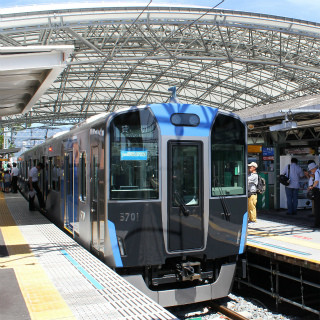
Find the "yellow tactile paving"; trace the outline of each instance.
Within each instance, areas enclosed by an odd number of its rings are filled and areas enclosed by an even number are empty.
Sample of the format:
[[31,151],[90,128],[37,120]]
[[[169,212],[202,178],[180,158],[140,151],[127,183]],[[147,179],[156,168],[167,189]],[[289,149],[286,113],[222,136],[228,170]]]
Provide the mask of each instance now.
[[13,268],[26,304],[30,314],[31,319],[39,320],[60,319],[75,319],[70,309],[50,280],[42,267],[34,256],[19,229],[15,223],[6,204],[3,194],[0,192],[0,228],[10,257],[0,258],[0,268]]

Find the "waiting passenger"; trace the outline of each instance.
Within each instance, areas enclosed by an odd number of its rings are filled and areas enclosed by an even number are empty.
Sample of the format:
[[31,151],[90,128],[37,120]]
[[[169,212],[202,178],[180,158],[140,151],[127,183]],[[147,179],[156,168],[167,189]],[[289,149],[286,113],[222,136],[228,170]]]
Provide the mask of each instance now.
[[29,210],[34,212],[35,208],[34,202],[35,196],[34,191],[36,192],[40,208],[40,211],[45,211],[45,206],[42,193],[38,185],[38,181],[39,171],[44,168],[44,167],[43,163],[38,163],[38,164],[30,169],[29,174]]
[[10,191],[11,181],[11,177],[9,171],[10,170],[6,170],[4,174],[3,181],[4,179],[4,192],[8,193]]
[[5,169],[1,168],[0,173],[0,177],[1,191],[5,192],[3,191],[5,191],[4,186],[4,182],[3,177],[4,179],[4,170]]
[[256,222],[256,219],[257,213],[256,213],[257,195],[258,175],[256,170],[258,166],[256,162],[251,162],[248,166],[250,174],[248,176],[248,206],[249,222]]
[[282,173],[280,174],[283,174],[287,176],[290,180],[290,181],[289,185],[285,187],[287,202],[287,206],[288,210],[287,215],[293,215],[297,214],[298,198],[298,194],[300,186],[299,181],[300,183],[300,178],[307,176],[307,175],[298,164],[298,162],[297,158],[292,158],[291,160],[291,164],[286,166]]
[[11,172],[12,180],[12,191],[13,193],[17,193],[18,188],[17,184],[18,180],[19,170],[17,167],[16,163],[13,163],[13,167]]
[[[310,163],[308,166],[308,171],[309,169],[310,173],[314,175],[314,179],[313,183],[308,189],[318,188],[319,189],[320,185],[319,183],[320,179],[320,172],[316,164],[314,163]],[[314,208],[315,222],[314,227],[319,228],[320,226],[320,195],[318,197],[315,197],[314,202]],[[320,194],[320,189],[319,191],[318,193]]]

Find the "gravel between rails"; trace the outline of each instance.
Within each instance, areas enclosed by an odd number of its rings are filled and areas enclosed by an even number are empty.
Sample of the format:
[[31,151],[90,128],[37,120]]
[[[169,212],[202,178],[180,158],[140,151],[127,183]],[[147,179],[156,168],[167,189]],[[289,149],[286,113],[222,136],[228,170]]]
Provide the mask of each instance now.
[[[259,301],[252,298],[244,298],[238,295],[233,294],[229,294],[227,298],[217,301],[218,304],[222,304],[226,307],[238,313],[244,317],[251,320],[304,320],[308,318],[297,316],[287,316],[270,310]],[[207,320],[212,320],[225,319],[215,311],[211,309],[208,302],[202,302],[202,303],[190,305],[168,308],[170,312],[174,314],[180,319],[196,320],[200,319]]]

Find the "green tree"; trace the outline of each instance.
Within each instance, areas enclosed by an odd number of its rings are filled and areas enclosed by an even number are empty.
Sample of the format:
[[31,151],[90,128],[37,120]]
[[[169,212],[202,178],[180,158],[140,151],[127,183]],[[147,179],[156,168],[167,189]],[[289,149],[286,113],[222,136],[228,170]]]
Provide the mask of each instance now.
[[3,143],[4,139],[3,134],[3,129],[0,129],[0,134],[1,132],[0,137],[0,149],[3,149]]

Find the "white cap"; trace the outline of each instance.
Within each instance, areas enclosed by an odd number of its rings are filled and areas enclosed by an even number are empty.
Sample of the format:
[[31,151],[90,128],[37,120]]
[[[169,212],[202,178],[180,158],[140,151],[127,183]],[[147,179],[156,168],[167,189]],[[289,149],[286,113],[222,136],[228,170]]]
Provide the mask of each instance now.
[[258,166],[256,162],[250,162],[252,163],[248,164],[248,167],[252,167],[250,166],[257,168]]
[[310,163],[308,166],[308,171],[309,171],[317,167],[318,166],[314,163]]

